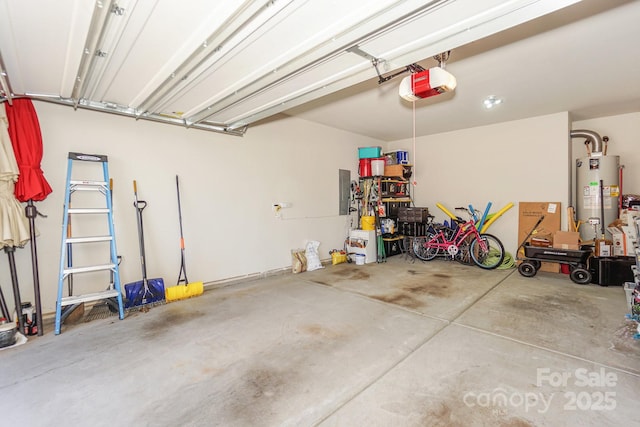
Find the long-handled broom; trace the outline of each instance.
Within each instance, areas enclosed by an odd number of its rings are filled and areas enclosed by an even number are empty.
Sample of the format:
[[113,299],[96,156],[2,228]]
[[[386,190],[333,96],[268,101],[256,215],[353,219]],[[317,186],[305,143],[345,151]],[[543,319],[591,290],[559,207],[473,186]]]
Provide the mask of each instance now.
[[203,293],[203,281],[190,283],[187,278],[185,258],[185,246],[183,234],[183,230],[180,195],[179,180],[178,174],[176,176],[176,182],[178,206],[180,233],[181,265],[177,283],[177,285],[175,286],[165,288],[165,298],[167,302],[169,302],[184,299],[200,295]]

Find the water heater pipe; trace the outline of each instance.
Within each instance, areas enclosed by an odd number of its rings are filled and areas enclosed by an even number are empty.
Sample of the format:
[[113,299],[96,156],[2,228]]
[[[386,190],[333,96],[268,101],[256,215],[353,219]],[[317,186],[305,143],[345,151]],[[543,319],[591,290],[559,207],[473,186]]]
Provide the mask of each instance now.
[[[588,157],[590,157],[595,153],[602,153],[602,148],[603,144],[601,136],[596,132],[589,130],[582,129],[578,130],[574,130],[570,131],[570,138],[586,138],[585,144],[591,143],[591,150],[588,149]],[[573,194],[573,188],[570,183],[569,188],[569,197],[570,203],[577,203],[577,200],[574,201],[574,195],[577,199],[578,196]],[[572,179],[576,179],[575,177]]]
[[605,224],[604,197],[604,182],[601,178],[599,181],[600,203],[600,216],[601,234],[603,241],[605,238]]
[[574,130],[570,132],[570,138],[581,138],[579,137],[587,138],[587,140],[591,142],[591,153],[602,153],[602,145],[603,147],[602,139],[599,134],[593,131],[587,130]]
[[623,206],[623,171],[624,167],[625,166],[621,165],[619,171],[619,196],[618,200],[619,208],[619,212],[622,212]]

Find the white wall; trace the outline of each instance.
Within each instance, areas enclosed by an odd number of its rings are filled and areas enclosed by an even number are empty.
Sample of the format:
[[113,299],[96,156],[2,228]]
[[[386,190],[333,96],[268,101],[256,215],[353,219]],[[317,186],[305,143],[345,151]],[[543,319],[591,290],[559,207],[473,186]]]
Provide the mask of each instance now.
[[[250,128],[242,138],[195,130],[36,102],[44,143],[43,170],[54,192],[36,207],[48,218],[37,217],[40,276],[44,312],[54,311],[60,254],[63,197],[68,151],[77,151],[109,155],[110,174],[114,181],[114,208],[118,252],[122,255],[121,276],[123,284],[141,279],[132,181],[137,179],[139,198],[149,203],[143,214],[149,278],[164,277],[166,287],[174,285],[180,268],[179,234],[175,174],[180,176],[183,217],[189,280],[211,282],[257,274],[290,267],[290,249],[303,246],[308,239],[319,240],[322,259],[328,257],[328,250],[342,247],[350,217],[338,216],[338,168],[351,170],[353,179],[357,178],[357,146],[384,145],[379,141],[291,117]],[[418,138],[414,152],[412,139],[388,143],[385,149],[407,149],[416,166],[414,195],[416,206],[427,206],[440,222],[447,217],[435,206],[438,201],[449,209],[470,204],[482,211],[490,200],[493,213],[510,202],[515,205],[488,230],[500,238],[509,252],[516,253],[519,201],[561,201],[564,226],[573,163],[585,153],[582,140],[568,138],[570,128],[592,130],[610,138],[608,155],[620,155],[624,169],[624,194],[640,194],[640,156],[636,148],[640,137],[640,112],[571,123],[567,112],[544,116]],[[23,300],[33,301],[30,250],[29,244],[15,253]],[[13,300],[6,256],[0,255],[0,285],[11,308]],[[291,202],[294,207],[283,210],[283,219],[276,219],[271,210],[272,202]],[[100,290],[105,281],[88,278],[95,283],[76,283],[76,294],[84,286]]]
[[640,113],[635,113],[571,122],[567,112],[446,133],[416,139],[414,154],[413,140],[394,141],[388,145],[388,149],[404,149],[409,151],[412,161],[416,163],[414,197],[417,206],[427,206],[440,222],[448,217],[435,206],[438,201],[449,209],[470,204],[482,212],[489,200],[493,203],[491,212],[496,212],[511,201],[515,205],[488,230],[500,238],[508,251],[514,253],[517,247],[518,203],[532,201],[558,201],[562,203],[562,228],[566,229],[566,207],[572,203],[572,181],[575,159],[586,156],[583,138],[569,138],[569,130],[582,129],[591,130],[609,138],[607,155],[619,155],[623,169],[623,194],[640,194],[640,155],[637,148],[640,141]]
[[[61,228],[68,151],[109,155],[109,174],[114,181],[113,200],[118,253],[124,257],[120,268],[122,285],[142,278],[140,263],[132,180],[137,180],[139,199],[147,201],[148,205],[143,212],[148,278],[163,278],[166,286],[175,286],[180,267],[179,227],[175,176],[179,174],[188,274],[188,280],[210,282],[263,273],[289,267],[291,263],[290,249],[303,247],[307,240],[320,240],[321,259],[327,258],[330,249],[343,247],[349,216],[338,216],[338,169],[351,170],[352,179],[357,178],[358,146],[382,145],[376,140],[293,118],[284,118],[250,128],[243,138],[155,123],[34,101],[39,118],[43,139],[44,153],[42,168],[54,192],[44,201],[36,203],[37,209],[48,217],[35,219],[40,234],[37,240],[43,313],[55,311],[62,232]],[[23,301],[33,301],[31,259],[29,244],[15,254]],[[102,290],[108,285],[108,278],[77,275],[74,281],[75,295]],[[6,256],[0,256],[0,283],[11,308],[13,299]],[[291,202],[293,207],[282,211],[283,219],[276,219],[271,208],[272,202]],[[74,247],[74,264],[81,264],[82,256],[95,249]],[[73,227],[75,233],[84,219],[75,217]],[[80,171],[84,164],[74,164],[74,172]]]
[[506,250],[515,256],[518,245],[518,203],[536,201],[562,202],[564,224],[564,209],[568,204],[570,158],[569,149],[569,121],[568,112],[543,116],[417,138],[414,153],[412,139],[392,142],[389,149],[407,149],[410,153],[410,161],[415,163],[414,177],[417,183],[414,189],[415,206],[426,206],[440,223],[448,217],[436,206],[437,201],[454,213],[454,207],[471,205],[483,213],[488,202],[492,203],[491,213],[496,212],[509,203],[515,205],[494,223],[487,232],[495,235],[503,242]]

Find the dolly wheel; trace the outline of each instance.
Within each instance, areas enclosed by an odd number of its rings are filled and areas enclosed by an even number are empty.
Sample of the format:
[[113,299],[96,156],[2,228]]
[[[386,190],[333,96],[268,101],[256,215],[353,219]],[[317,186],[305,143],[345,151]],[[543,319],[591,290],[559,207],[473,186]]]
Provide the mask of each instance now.
[[592,276],[588,270],[578,267],[573,269],[570,273],[570,277],[573,282],[581,285],[588,284],[591,282]]
[[536,266],[532,263],[528,261],[524,261],[518,266],[518,270],[521,275],[525,277],[532,277],[536,275],[537,271]]

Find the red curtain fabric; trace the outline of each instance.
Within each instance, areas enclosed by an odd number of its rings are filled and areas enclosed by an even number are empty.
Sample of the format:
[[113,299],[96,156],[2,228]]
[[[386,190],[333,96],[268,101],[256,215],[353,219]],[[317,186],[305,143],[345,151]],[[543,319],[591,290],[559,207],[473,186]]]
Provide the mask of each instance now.
[[38,201],[43,200],[53,191],[45,178],[41,166],[41,162],[43,154],[42,138],[38,118],[34,107],[30,99],[13,99],[13,105],[6,104],[6,113],[9,123],[9,134],[20,173],[15,188],[15,196],[21,203],[29,200]]

